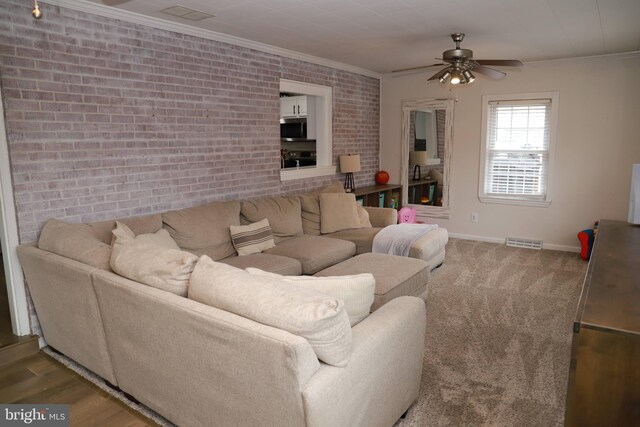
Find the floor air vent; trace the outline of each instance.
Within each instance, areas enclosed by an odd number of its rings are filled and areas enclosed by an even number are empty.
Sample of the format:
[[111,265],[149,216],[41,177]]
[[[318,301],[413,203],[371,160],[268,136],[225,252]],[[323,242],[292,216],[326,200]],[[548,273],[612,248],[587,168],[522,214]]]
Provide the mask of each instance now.
[[542,249],[543,243],[541,240],[526,239],[524,238],[508,237],[506,241],[506,245],[509,246],[519,248],[537,249],[538,250]]

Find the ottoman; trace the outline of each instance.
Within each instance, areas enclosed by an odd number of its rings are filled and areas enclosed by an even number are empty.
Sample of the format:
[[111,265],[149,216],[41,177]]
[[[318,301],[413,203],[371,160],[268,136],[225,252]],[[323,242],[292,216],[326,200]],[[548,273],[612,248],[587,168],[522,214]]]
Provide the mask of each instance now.
[[439,266],[444,262],[445,256],[445,247],[448,241],[448,233],[446,229],[439,226],[438,228],[430,231],[416,240],[410,248],[409,257],[420,259],[426,261],[429,265],[430,271]]
[[396,297],[409,295],[419,297],[426,301],[427,285],[430,275],[429,264],[422,260],[385,254],[365,253],[346,260],[318,272],[314,276],[337,276],[370,273],[376,278],[376,284],[374,300],[371,311],[375,310]]

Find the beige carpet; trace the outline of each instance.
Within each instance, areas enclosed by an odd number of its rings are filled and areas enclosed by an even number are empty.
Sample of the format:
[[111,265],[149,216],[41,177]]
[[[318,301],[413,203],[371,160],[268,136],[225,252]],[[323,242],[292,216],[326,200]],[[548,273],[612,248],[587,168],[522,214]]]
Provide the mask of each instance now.
[[397,423],[398,427],[421,426],[559,426],[563,423],[571,340],[571,327],[587,265],[576,253],[511,248],[497,244],[451,239],[447,247],[446,261],[443,266],[433,272],[428,291],[426,346],[420,396],[404,420]]

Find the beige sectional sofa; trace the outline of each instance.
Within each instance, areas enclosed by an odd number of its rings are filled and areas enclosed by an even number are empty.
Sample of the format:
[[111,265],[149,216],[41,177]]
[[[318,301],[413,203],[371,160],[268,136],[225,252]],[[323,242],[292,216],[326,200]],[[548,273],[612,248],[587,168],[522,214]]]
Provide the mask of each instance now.
[[[249,319],[115,274],[110,268],[111,242],[115,221],[86,224],[67,224],[51,220],[44,228],[38,245],[23,245],[17,250],[47,343],[178,425],[289,426],[391,426],[418,396],[424,347],[425,307],[421,299],[404,295],[374,306],[375,311],[352,328],[352,351],[347,366],[338,368],[319,361],[305,338]],[[369,249],[376,229],[368,224],[382,226],[395,222],[395,210],[373,208],[357,209],[363,227],[321,235],[320,191],[300,196],[272,197],[246,201],[216,202],[197,207],[141,217],[120,219],[137,235],[167,229],[180,248],[240,268],[253,267],[285,275],[317,275],[344,262],[359,264],[356,255]],[[277,246],[257,254],[237,256],[229,237],[229,226],[252,222],[268,217]],[[421,260],[384,255],[386,271],[396,262],[408,262],[425,272],[408,278],[414,291],[428,279],[429,264]],[[336,191],[337,185],[323,191]]]

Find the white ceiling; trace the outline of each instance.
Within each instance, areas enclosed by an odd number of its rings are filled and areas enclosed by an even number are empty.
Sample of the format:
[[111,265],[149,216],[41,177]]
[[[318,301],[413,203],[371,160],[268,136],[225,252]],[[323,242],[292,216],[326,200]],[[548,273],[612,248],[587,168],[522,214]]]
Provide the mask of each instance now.
[[[86,0],[91,2],[242,38],[351,65],[380,73],[386,73],[392,70],[434,64],[443,51],[455,47],[448,34],[455,32],[467,33],[462,47],[473,50],[475,59],[516,59],[531,61],[640,51],[640,0],[305,0]],[[197,22],[161,13],[160,10],[177,4],[216,15],[212,18]]]

